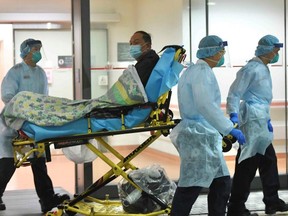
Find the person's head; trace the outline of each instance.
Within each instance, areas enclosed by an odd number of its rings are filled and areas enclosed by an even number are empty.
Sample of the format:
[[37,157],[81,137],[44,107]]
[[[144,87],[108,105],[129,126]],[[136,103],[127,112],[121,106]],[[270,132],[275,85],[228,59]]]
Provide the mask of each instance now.
[[129,42],[130,44],[130,54],[134,59],[139,60],[147,51],[151,50],[152,43],[150,34],[144,31],[136,31],[131,37]]
[[42,57],[40,52],[42,45],[41,41],[29,38],[22,42],[20,46],[20,55],[23,60],[29,65],[33,66],[36,65],[37,62],[41,60]]
[[224,41],[219,37],[215,35],[210,35],[201,39],[199,43],[198,48],[199,48],[196,54],[197,58],[202,59],[208,63],[211,68],[215,67],[219,67],[224,64],[225,45],[226,47],[227,45],[227,41]]
[[264,64],[275,63],[277,62],[279,58],[279,54],[278,53],[280,49],[281,48],[283,47],[283,43],[279,43],[279,42],[278,38],[272,35],[265,35],[259,40],[258,45],[255,52],[255,56],[259,57],[263,62]]

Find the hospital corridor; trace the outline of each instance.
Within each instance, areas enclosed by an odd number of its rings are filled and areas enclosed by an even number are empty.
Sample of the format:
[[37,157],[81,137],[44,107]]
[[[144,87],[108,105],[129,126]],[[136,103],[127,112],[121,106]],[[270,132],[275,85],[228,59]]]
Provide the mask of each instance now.
[[[0,0],[0,199],[0,216],[168,216],[207,215],[236,216],[288,216],[288,138],[288,0],[144,0],[51,0],[47,1],[31,0]],[[234,184],[230,187],[229,174]]]

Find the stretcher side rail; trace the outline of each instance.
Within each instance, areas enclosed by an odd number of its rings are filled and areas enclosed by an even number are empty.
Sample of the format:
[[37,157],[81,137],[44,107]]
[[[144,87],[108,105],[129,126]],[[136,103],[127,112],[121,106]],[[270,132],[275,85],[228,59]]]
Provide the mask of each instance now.
[[121,117],[121,115],[125,115],[130,111],[135,108],[145,108],[149,107],[153,109],[153,110],[157,109],[157,103],[149,102],[145,103],[139,104],[120,106],[112,107],[98,108],[94,108],[91,112],[87,113],[84,117],[87,118],[92,118],[92,117],[100,119],[110,118],[114,118]]

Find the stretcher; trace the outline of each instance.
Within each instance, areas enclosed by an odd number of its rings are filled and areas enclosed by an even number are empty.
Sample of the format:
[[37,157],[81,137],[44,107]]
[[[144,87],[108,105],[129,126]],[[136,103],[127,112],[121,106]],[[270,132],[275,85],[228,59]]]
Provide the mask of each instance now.
[[[166,51],[172,53],[172,59],[168,68],[174,73],[169,74],[168,72],[157,74],[155,79],[150,83],[151,91],[147,95],[149,100],[145,103],[118,107],[113,107],[97,108],[88,113],[76,123],[85,124],[86,133],[82,133],[81,128],[79,133],[59,135],[48,137],[41,139],[33,137],[27,136],[27,128],[31,129],[29,123],[25,125],[24,129],[19,130],[18,137],[14,139],[12,144],[14,153],[15,166],[20,167],[29,164],[33,157],[39,157],[46,155],[47,160],[51,159],[49,149],[52,144],[57,149],[80,145],[85,145],[99,158],[109,165],[110,169],[102,176],[80,194],[75,195],[73,199],[68,200],[57,206],[57,210],[47,213],[48,216],[75,215],[110,215],[108,216],[116,215],[120,216],[129,215],[144,215],[148,216],[169,214],[171,206],[158,197],[141,187],[129,177],[129,171],[139,169],[131,161],[140,154],[156,140],[161,136],[165,136],[169,135],[171,129],[177,125],[180,120],[174,119],[173,113],[169,108],[172,93],[171,88],[176,85],[181,71],[183,67],[181,63],[185,57],[185,49],[181,46],[173,46],[164,47],[164,52],[159,61],[161,60]],[[144,196],[146,196],[153,200],[160,208],[152,212],[142,213],[128,213],[123,210],[121,201],[110,200],[108,193],[104,200],[98,199],[90,196],[95,192],[118,177],[122,177]],[[110,136],[115,136],[123,134],[136,134],[144,132],[150,132],[149,137],[126,156],[122,155],[106,141],[105,137]],[[110,118],[121,124],[111,130],[104,129],[95,131],[93,128],[93,118],[102,121],[109,121]],[[101,150],[101,145],[107,151],[115,156],[120,161],[115,163],[108,158]],[[135,114],[135,112],[140,119],[127,126],[127,116]],[[92,145],[91,140],[96,140],[99,146]],[[65,126],[59,127],[62,131],[66,130]],[[33,125],[33,132],[38,127]],[[164,93],[158,90],[164,88]],[[70,124],[68,131],[72,128]],[[168,74],[169,78],[164,78]],[[47,132],[47,127],[43,133]],[[149,80],[146,86],[149,86]],[[154,72],[153,70],[150,80]],[[100,117],[105,115],[105,118]]]

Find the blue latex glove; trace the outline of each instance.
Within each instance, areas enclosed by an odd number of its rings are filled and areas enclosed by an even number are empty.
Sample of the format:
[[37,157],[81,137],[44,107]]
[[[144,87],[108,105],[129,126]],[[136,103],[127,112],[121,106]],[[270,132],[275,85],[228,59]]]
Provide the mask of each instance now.
[[268,123],[268,128],[269,132],[273,132],[273,127],[271,123],[271,119],[269,119],[267,123]]
[[233,128],[235,129],[232,129],[230,133],[232,136],[236,138],[239,144],[242,145],[246,142],[245,137],[241,130],[237,129]]
[[238,114],[236,113],[230,113],[230,119],[233,123],[234,125],[239,123],[238,116]]

